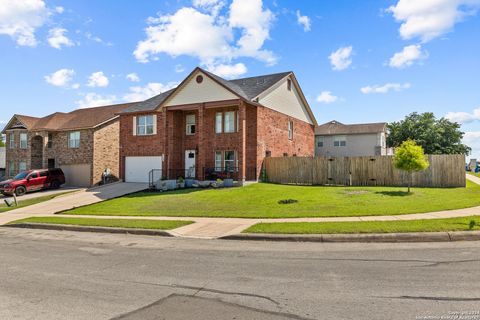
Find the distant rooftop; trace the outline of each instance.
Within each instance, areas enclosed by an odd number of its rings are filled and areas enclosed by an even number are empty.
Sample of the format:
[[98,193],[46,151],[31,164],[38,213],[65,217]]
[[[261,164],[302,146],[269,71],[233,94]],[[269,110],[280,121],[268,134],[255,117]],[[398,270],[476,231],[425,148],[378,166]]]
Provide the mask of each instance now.
[[322,135],[359,134],[363,134],[385,132],[387,123],[383,122],[379,123],[350,124],[344,124],[334,120],[315,127],[315,135]]

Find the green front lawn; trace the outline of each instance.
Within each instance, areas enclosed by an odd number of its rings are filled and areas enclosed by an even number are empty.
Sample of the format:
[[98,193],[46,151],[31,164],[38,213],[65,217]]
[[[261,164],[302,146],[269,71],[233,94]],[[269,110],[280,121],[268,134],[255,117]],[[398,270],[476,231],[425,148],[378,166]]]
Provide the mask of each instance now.
[[[320,217],[337,216],[394,215],[437,211],[480,206],[480,186],[467,180],[467,188],[414,188],[411,194],[406,193],[406,188],[382,187],[343,187],[301,186],[283,185],[260,183],[238,188],[201,190],[189,189],[163,193],[155,193],[143,192],[71,210],[65,214],[100,215],[163,216],[220,217],[265,218]],[[279,200],[297,199],[296,203],[279,204]]]
[[149,229],[169,230],[181,227],[193,223],[192,221],[173,221],[167,220],[159,221],[161,220],[129,219],[112,219],[78,218],[50,217],[32,217],[11,222],[8,224],[32,223],[55,224],[68,225],[89,226],[112,227],[128,228]]
[[0,202],[0,213],[20,208],[32,205],[46,201],[50,200],[59,196],[67,194],[76,191],[65,191],[67,192],[52,194],[54,195],[50,195],[34,198],[26,200],[22,200],[21,197],[17,197],[18,206],[16,207],[13,205],[12,207],[8,207],[3,200],[3,198]]
[[476,216],[470,216],[472,217],[455,218],[424,220],[394,221],[372,221],[350,222],[326,222],[274,223],[260,223],[255,225],[242,232],[247,233],[291,234],[345,234],[368,233],[394,233],[417,232],[463,231],[480,230],[480,217]]

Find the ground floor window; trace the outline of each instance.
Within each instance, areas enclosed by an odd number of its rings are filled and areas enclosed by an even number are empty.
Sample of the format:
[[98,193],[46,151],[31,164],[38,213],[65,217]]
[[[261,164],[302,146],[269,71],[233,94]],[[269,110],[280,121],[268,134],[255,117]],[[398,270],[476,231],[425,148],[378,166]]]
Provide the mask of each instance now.
[[12,160],[9,164],[8,171],[9,176],[14,176],[15,174],[15,165],[13,161]]
[[236,151],[230,150],[227,150],[223,151],[216,151],[215,154],[215,171],[231,171],[229,172],[237,171],[237,155]]
[[19,162],[19,166],[18,168],[19,172],[22,172],[27,170],[26,162],[25,161],[21,161]]

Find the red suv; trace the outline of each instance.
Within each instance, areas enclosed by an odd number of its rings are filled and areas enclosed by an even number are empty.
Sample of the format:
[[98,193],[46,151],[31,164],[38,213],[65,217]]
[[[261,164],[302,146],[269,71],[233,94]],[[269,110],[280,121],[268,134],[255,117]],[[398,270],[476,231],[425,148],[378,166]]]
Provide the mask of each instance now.
[[56,189],[60,188],[61,185],[65,183],[65,179],[63,171],[60,169],[41,169],[37,170],[31,170],[22,172],[18,174],[12,179],[0,182],[0,192],[4,195],[11,195],[14,193],[18,196],[24,195],[26,193],[45,189],[49,188]]

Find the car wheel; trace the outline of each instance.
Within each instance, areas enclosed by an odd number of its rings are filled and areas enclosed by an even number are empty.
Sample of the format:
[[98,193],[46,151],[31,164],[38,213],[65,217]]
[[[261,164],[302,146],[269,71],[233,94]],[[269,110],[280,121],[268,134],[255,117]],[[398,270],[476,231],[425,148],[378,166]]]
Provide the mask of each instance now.
[[17,196],[21,196],[25,194],[26,192],[26,188],[24,186],[20,186],[15,189],[15,193]]
[[53,181],[51,184],[51,188],[54,189],[59,189],[60,187],[60,183],[57,181]]

